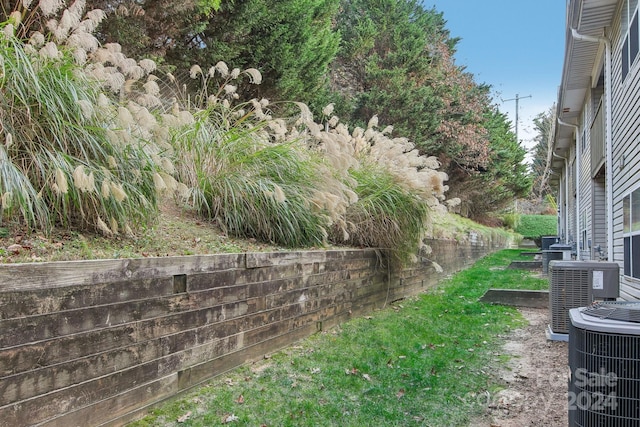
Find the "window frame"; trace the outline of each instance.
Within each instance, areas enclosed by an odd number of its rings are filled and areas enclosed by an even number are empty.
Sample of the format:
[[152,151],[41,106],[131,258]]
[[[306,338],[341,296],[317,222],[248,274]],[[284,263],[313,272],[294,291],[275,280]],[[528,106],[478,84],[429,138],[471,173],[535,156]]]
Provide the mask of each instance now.
[[623,18],[624,32],[623,43],[621,51],[622,66],[622,80],[624,81],[636,62],[640,52],[640,18],[639,13],[638,0],[626,0],[623,9]]
[[580,237],[581,235],[580,250],[585,251],[590,250],[590,246],[588,245],[587,232],[587,210],[584,208],[580,214]]
[[[637,186],[624,196],[622,201],[623,207],[623,275],[628,278],[640,279],[640,186]],[[634,222],[634,216],[636,217]]]

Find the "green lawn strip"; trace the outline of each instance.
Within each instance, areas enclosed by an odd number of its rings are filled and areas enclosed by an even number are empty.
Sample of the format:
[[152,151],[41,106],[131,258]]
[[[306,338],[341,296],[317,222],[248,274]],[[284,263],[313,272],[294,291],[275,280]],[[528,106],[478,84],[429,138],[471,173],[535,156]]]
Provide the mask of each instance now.
[[415,298],[404,300],[364,318],[354,319],[331,331],[315,335],[260,362],[239,368],[213,380],[206,386],[159,408],[132,426],[209,426],[222,424],[256,426],[412,426],[461,426],[482,412],[484,391],[494,392],[498,387],[488,367],[505,360],[501,352],[501,336],[524,321],[514,308],[480,303],[478,299],[490,287],[528,288],[529,282],[522,272],[504,269],[514,259],[518,259],[520,251],[505,250],[484,258],[470,268],[451,277],[429,292]]

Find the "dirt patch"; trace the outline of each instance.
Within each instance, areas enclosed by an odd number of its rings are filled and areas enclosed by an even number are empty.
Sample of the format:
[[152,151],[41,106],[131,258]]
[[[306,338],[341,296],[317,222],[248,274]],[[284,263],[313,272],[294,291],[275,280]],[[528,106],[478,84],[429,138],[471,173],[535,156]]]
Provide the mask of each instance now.
[[528,322],[527,326],[513,331],[504,337],[506,341],[501,354],[511,356],[507,367],[497,369],[496,375],[505,388],[492,395],[488,393],[484,398],[486,407],[485,415],[471,423],[471,427],[555,427],[566,426],[568,422],[567,411],[567,384],[569,373],[567,350],[567,342],[547,340],[545,330],[549,320],[549,312],[545,309],[520,308],[520,311]]

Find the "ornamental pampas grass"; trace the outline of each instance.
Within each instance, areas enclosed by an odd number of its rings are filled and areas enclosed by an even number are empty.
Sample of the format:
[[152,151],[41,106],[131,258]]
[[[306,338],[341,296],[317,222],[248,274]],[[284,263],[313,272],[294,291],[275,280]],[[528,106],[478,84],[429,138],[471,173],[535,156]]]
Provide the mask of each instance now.
[[153,60],[149,59],[144,59],[140,61],[139,61],[138,65],[148,74],[156,70],[156,64]]
[[66,177],[66,176],[63,171],[59,168],[56,169],[55,178],[55,183],[57,187],[59,192],[63,194],[67,194],[68,190],[68,183]]
[[[112,68],[112,72],[108,72],[105,76],[104,84],[106,88],[111,90],[112,92],[117,94],[121,91],[124,86],[126,81],[125,76],[121,73]],[[109,67],[105,67],[105,71],[109,70]]]
[[81,114],[84,119],[90,119],[93,117],[94,113],[94,108],[93,103],[87,100],[83,99],[77,101],[77,103],[80,109]]
[[[214,69],[218,71],[223,78],[225,78],[229,75],[229,71],[228,67],[226,63],[222,61],[219,61],[214,67]],[[212,77],[214,76],[210,74],[211,78]]]
[[129,108],[123,106],[119,106],[117,111],[118,113],[117,118],[118,122],[118,126],[125,129],[129,128],[135,124],[135,120]]
[[38,5],[45,16],[51,16],[57,13],[64,5],[64,0],[41,0]]
[[203,74],[202,71],[201,67],[198,65],[196,64],[192,66],[189,73],[191,78],[194,79],[195,79]]
[[[56,220],[73,227],[90,225],[106,233],[104,219],[108,217],[111,232],[118,232],[118,224],[146,222],[156,203],[152,173],[158,167],[150,161],[141,141],[133,132],[140,125],[136,122],[125,128],[116,123],[118,112],[116,97],[110,98],[97,89],[96,80],[123,98],[124,72],[142,77],[153,68],[152,61],[141,62],[145,68],[122,55],[120,45],[109,44],[99,49],[97,39],[91,34],[105,14],[100,10],[90,11],[82,21],[85,0],[76,1],[63,11],[63,1],[42,0],[38,5],[40,10],[25,11],[27,18],[43,19],[42,32],[20,35],[21,40],[5,38],[0,45],[5,93],[19,95],[0,97],[0,110],[20,112],[6,117],[5,128],[15,130],[17,150],[11,150],[2,163],[3,177],[8,170],[14,183],[3,180],[3,190],[15,184],[24,191],[12,198],[16,205],[0,215],[0,221],[7,217],[18,218],[29,226],[48,232]],[[30,165],[25,169],[14,152],[29,156]],[[145,88],[146,95],[156,92],[150,85]],[[11,16],[12,23],[19,23],[17,13]],[[144,124],[147,116],[143,114],[139,121]],[[23,2],[21,6],[28,9],[30,2]],[[112,184],[122,180],[125,184]]]
[[98,40],[92,35],[88,33],[75,33],[70,35],[65,44],[69,47],[74,48],[79,48],[87,52],[92,52],[97,50],[99,45]]
[[258,85],[262,83],[262,76],[259,70],[258,70],[254,68],[249,68],[244,71],[245,75],[246,73],[250,78],[250,83]]
[[92,60],[94,64],[93,68],[94,66],[95,68],[95,64],[103,64],[111,62],[113,62],[113,52],[108,49],[104,48],[98,48],[92,55]]
[[45,42],[45,36],[41,33],[37,31],[30,36],[29,42],[33,47],[37,48],[43,46]]
[[44,59],[59,59],[62,57],[62,53],[58,50],[58,46],[53,42],[47,42],[39,51],[40,56]]
[[158,193],[160,193],[164,192],[167,188],[165,182],[160,174],[156,172],[156,173],[153,174],[153,181],[155,188]]
[[112,231],[100,217],[97,217],[96,222],[96,228],[105,235],[110,237],[113,233]]
[[109,197],[111,193],[110,188],[110,181],[109,179],[105,179],[102,181],[101,188],[101,196],[105,199]]
[[105,12],[100,9],[95,9],[90,11],[86,15],[86,19],[81,22],[79,26],[79,30],[83,32],[91,34],[95,31],[98,26],[106,16]]
[[322,113],[325,116],[331,116],[334,110],[334,105],[335,104],[331,103],[329,104],[323,108]]
[[113,217],[111,217],[110,220],[110,225],[111,231],[115,234],[119,234],[119,226],[117,220]]
[[10,24],[6,24],[2,30],[4,37],[8,38],[12,38],[15,34],[15,28],[13,24],[9,23]]
[[154,95],[148,94],[140,94],[136,99],[137,103],[147,108],[157,108],[162,106],[163,105],[162,100],[158,97]]
[[122,184],[117,184],[113,182],[110,182],[110,192],[113,197],[119,202],[123,202],[127,197],[127,195],[122,186]]

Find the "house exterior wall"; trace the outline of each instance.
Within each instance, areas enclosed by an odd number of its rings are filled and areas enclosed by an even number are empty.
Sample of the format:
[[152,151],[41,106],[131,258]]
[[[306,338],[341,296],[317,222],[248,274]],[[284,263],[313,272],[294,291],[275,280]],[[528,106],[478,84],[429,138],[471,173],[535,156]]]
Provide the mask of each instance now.
[[591,125],[593,113],[591,96],[589,92],[585,102],[585,106],[582,113],[582,119],[579,125],[579,137],[577,147],[577,155],[580,159],[580,169],[577,177],[580,181],[578,219],[579,246],[577,250],[580,252],[580,259],[589,260],[591,251],[592,216],[590,207],[592,203],[591,167]]
[[[559,207],[568,211],[560,213],[561,217],[569,217],[570,229],[567,234],[567,242],[576,242],[576,236],[580,241],[578,252],[581,260],[595,260],[606,259],[617,262],[620,266],[621,298],[627,300],[640,300],[640,279],[625,275],[625,260],[629,264],[632,256],[625,254],[624,201],[632,191],[640,189],[640,53],[628,66],[628,74],[623,75],[623,53],[627,36],[626,1],[586,0],[569,0],[567,25],[573,25],[578,34],[591,37],[590,41],[568,37],[567,54],[559,100],[559,119],[564,120],[570,116],[569,124],[578,126],[576,138],[580,141],[578,154],[574,147],[567,150],[569,159],[579,156],[580,167],[577,173],[561,171],[560,188],[566,184],[561,180],[567,177],[570,181],[569,203]],[[597,131],[594,121],[600,107],[605,115],[607,104],[602,101],[610,95],[611,141],[611,157],[602,168],[594,168],[591,156]],[[581,102],[579,116],[575,107],[565,109],[572,101],[563,99],[571,89],[567,82],[576,82],[587,67],[591,67],[591,84]],[[604,75],[608,74],[605,44],[593,41],[603,35],[610,43],[611,62],[610,79],[610,94],[604,93]],[[607,189],[609,176],[611,177],[611,237],[608,228]],[[577,60],[588,57],[588,49],[598,46],[597,54],[589,58],[590,63],[584,64]],[[579,213],[575,213],[575,194],[579,197]],[[635,250],[636,261],[640,266],[640,251]],[[607,253],[608,239],[611,239],[612,253]],[[573,191],[579,179],[579,194]],[[568,167],[575,168],[575,164],[571,160]],[[567,27],[567,34],[571,34],[571,28]]]
[[[622,23],[622,15],[621,6],[625,3],[620,1],[620,7],[614,18],[611,29],[612,63],[612,139],[613,207],[613,260],[619,262],[622,268],[624,263],[623,216],[623,198],[640,185],[640,116],[640,58],[636,58],[635,62],[630,67],[628,75],[623,80],[622,71],[622,50],[624,38]],[[640,299],[640,280],[628,277],[621,273],[621,298],[628,300]],[[620,160],[624,154],[625,160],[625,166],[621,168]]]
[[578,222],[578,218],[576,215],[576,206],[577,200],[576,196],[577,192],[576,177],[576,173],[577,165],[574,150],[572,146],[568,155],[569,160],[568,164],[570,169],[568,174],[569,184],[568,210],[567,215],[569,219],[569,241],[576,242],[576,231]]
[[606,235],[606,187],[605,178],[603,175],[599,175],[593,180],[592,193],[592,203],[591,210],[593,213],[593,229],[591,237],[593,244],[593,248],[591,252],[591,259],[596,260],[606,259],[607,236]]

